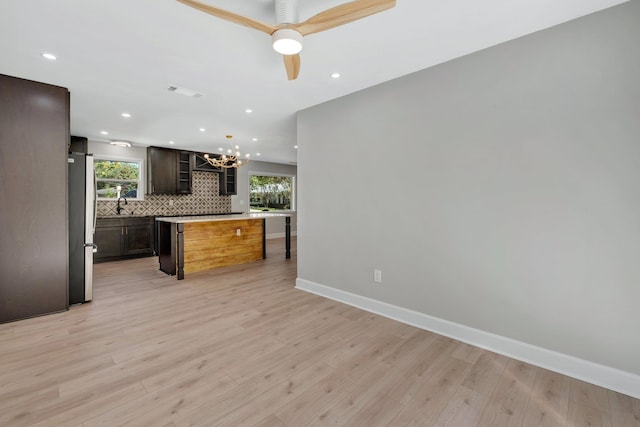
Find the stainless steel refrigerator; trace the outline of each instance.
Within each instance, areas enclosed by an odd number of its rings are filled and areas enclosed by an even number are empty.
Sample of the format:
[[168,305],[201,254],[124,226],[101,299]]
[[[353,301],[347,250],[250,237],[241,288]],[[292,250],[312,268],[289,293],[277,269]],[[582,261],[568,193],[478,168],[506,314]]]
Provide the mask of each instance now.
[[68,157],[68,188],[69,248],[69,305],[92,301],[93,273],[93,254],[96,248],[93,242],[95,223],[96,201],[96,191],[93,155],[81,153],[70,153]]

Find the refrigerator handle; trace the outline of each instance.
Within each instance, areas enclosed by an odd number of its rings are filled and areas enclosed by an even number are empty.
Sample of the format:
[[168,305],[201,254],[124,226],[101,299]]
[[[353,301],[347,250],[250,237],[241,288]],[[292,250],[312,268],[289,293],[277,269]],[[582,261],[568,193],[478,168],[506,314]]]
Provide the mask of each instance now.
[[[93,196],[94,207],[93,212],[93,234],[95,234],[96,223],[97,217],[97,182],[95,170],[94,168],[92,173],[93,181],[93,187],[94,191]],[[98,247],[94,245],[94,252],[96,252]]]

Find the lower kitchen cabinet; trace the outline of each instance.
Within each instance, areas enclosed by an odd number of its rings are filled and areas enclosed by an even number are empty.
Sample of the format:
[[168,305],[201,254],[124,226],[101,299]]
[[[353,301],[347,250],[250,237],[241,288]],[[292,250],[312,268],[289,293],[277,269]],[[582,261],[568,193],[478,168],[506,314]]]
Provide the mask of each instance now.
[[123,227],[121,218],[98,218],[96,221],[96,226],[94,234],[94,242],[97,246],[97,251],[94,255],[94,262],[109,260],[122,256]]
[[153,243],[154,235],[153,230],[154,218],[150,216],[148,217],[121,217],[97,218],[94,241],[97,246],[97,253],[94,254],[94,262],[102,262],[126,259],[153,255]]

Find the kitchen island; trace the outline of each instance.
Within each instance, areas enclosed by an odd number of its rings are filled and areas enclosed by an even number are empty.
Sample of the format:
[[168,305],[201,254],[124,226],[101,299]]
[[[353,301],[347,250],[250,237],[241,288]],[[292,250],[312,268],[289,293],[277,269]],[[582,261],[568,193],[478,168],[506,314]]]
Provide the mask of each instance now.
[[158,225],[158,253],[160,270],[171,275],[176,275],[178,280],[184,279],[184,274],[225,266],[246,263],[265,258],[265,217],[285,217],[285,232],[286,258],[290,258],[290,214],[254,213],[252,214],[240,214],[188,217],[164,217],[156,218]]

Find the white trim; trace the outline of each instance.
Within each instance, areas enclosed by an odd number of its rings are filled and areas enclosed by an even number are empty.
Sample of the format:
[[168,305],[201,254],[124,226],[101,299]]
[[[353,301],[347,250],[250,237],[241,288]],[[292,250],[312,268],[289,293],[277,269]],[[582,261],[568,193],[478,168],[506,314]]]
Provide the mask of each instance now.
[[265,172],[249,170],[248,175],[249,173],[249,176],[253,175],[262,176],[272,176],[277,177],[281,176],[295,178],[297,174],[292,174],[276,172]]
[[[282,233],[274,233],[268,234],[266,235],[266,239],[269,239],[282,238],[286,237],[286,233],[284,232],[280,232]],[[294,236],[297,236],[297,232],[296,231],[292,231],[291,234],[292,238]]]
[[640,375],[624,371],[505,337],[397,306],[302,279],[297,277],[295,287],[299,289],[337,301],[417,327],[519,360],[628,395],[640,399]]

